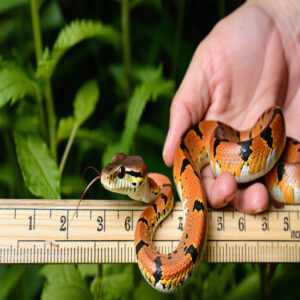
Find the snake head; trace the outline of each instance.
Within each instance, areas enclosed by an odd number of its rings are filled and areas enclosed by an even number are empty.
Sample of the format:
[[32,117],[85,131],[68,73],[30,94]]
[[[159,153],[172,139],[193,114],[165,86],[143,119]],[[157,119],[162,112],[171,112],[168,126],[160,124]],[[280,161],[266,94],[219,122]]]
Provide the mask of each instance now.
[[133,193],[138,194],[143,187],[147,176],[147,168],[145,164],[143,159],[139,156],[128,156],[122,153],[116,153],[113,158],[112,161],[103,168],[101,174],[101,182],[105,189],[114,192],[129,195]]

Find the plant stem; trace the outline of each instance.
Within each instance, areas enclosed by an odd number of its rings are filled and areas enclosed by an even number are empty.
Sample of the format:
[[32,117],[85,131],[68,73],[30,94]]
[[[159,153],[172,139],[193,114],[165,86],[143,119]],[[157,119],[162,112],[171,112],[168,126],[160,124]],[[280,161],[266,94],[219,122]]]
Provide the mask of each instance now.
[[[45,84],[45,93],[47,113],[48,124],[49,140],[50,150],[55,160],[56,160],[56,135],[55,122],[56,122],[55,118],[53,101],[52,94],[51,79],[47,77]],[[40,23],[39,14],[39,9],[38,0],[30,0],[33,30],[35,50],[36,60],[37,65],[42,56],[42,40]],[[43,109],[42,103],[39,107],[39,111]],[[40,116],[44,116],[44,113],[40,111]]]
[[261,299],[268,299],[267,296],[267,284],[268,286],[267,277],[267,264],[265,263],[261,263],[260,265],[259,263],[260,277],[260,283]]
[[62,174],[67,158],[72,145],[77,131],[79,127],[78,128],[78,124],[75,123],[73,127],[72,131],[70,135],[65,149],[59,167],[60,173]]
[[37,2],[37,0],[30,0],[31,10],[31,14],[33,30],[34,40],[35,50],[36,62],[38,63],[42,55],[42,42],[40,25],[39,14],[39,6]]
[[122,35],[123,57],[123,64],[125,75],[125,88],[126,100],[129,101],[131,89],[131,55],[130,34],[130,11],[129,0],[121,0],[121,19]]
[[103,264],[98,264],[97,269],[97,275],[96,275],[99,279],[100,277],[100,281],[97,295],[96,295],[95,299],[99,300],[102,299],[102,295],[103,283]]
[[[38,65],[38,63],[42,56],[42,42],[40,25],[39,14],[39,6],[37,2],[37,0],[30,0],[31,12],[32,24],[34,41],[35,51],[36,61],[36,65]],[[39,91],[39,87],[36,85],[37,100],[38,102],[39,117],[41,126],[41,132],[43,137],[45,138],[46,136],[46,130],[44,114],[44,110],[42,102],[42,99]]]
[[103,274],[103,265],[102,264],[98,264],[97,269],[97,276],[100,278],[102,278]]

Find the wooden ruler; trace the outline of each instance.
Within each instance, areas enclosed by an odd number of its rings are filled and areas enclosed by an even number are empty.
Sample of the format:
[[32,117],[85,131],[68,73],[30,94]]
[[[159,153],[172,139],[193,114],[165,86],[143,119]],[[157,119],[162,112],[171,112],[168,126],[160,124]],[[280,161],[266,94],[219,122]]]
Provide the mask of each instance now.
[[[132,201],[84,200],[71,222],[78,200],[7,200],[0,200],[0,263],[121,263],[136,262],[133,239],[136,221],[146,206]],[[232,209],[214,210],[209,210],[208,219],[208,235],[206,247],[203,258],[205,262],[300,262],[300,206],[286,206],[279,209],[272,207],[266,212],[253,216],[243,214]],[[169,217],[160,225],[154,237],[154,244],[161,253],[167,253],[173,251],[178,243],[183,227],[183,214],[180,203],[176,202],[173,210]]]

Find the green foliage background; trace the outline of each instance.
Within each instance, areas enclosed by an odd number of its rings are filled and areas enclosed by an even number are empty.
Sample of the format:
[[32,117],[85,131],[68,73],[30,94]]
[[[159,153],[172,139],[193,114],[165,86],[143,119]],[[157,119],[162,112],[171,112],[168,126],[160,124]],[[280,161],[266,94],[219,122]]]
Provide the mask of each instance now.
[[[0,144],[0,198],[79,198],[84,187],[94,174],[87,175],[84,184],[79,184],[81,171],[87,166],[93,166],[99,169],[117,152],[136,153],[143,156],[150,170],[171,175],[171,170],[164,166],[161,153],[168,126],[170,104],[175,91],[182,79],[196,46],[208,33],[217,21],[243,3],[239,0],[199,1],[126,0],[112,1],[0,0]],[[165,299],[174,297],[178,299],[251,299],[255,298],[296,299],[300,272],[297,265],[201,264],[186,287],[173,296],[158,293],[148,286],[140,274],[136,265],[121,265],[90,265],[0,266],[0,299],[152,299]],[[122,196],[112,195],[95,185],[86,197],[100,199],[121,199]]]

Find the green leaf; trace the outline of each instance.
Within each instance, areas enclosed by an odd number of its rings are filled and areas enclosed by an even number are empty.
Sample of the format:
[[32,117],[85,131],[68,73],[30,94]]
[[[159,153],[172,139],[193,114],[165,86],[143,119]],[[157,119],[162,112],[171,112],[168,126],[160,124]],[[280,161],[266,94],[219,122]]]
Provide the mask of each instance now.
[[162,68],[160,67],[156,69],[148,68],[146,74],[142,75],[139,75],[140,79],[143,80],[142,84],[137,86],[134,90],[128,106],[125,121],[125,128],[122,134],[121,141],[117,143],[108,146],[103,155],[102,159],[103,165],[106,165],[111,159],[116,152],[120,152],[129,153],[129,151],[133,142],[133,139],[135,135],[143,112],[145,108],[147,102],[151,100],[156,100],[160,96],[166,96],[170,97],[173,93],[174,87],[174,82],[171,80],[167,80],[163,77],[162,72]]
[[103,279],[103,290],[104,298],[107,299],[118,299],[123,296],[127,294],[132,290],[133,290],[133,274],[131,273],[118,273],[120,274],[115,274],[108,276]]
[[134,91],[128,107],[125,122],[125,129],[123,132],[121,140],[121,144],[122,152],[124,149],[124,153],[128,153],[130,149],[133,139],[135,133],[139,122],[146,105],[147,101],[151,100],[152,92],[150,88],[145,83],[137,87],[136,87]]
[[112,27],[108,25],[103,25],[100,21],[86,20],[76,20],[67,25],[63,28],[59,34],[57,39],[51,52],[46,48],[43,54],[43,56],[39,63],[37,71],[37,76],[40,77],[50,78],[56,65],[65,52],[80,42],[86,39],[96,37],[101,38],[101,40],[105,41],[115,46],[118,46],[120,42],[120,36],[118,32]]
[[42,268],[40,273],[47,278],[43,288],[41,300],[46,300],[51,299],[61,300],[65,300],[70,299],[75,300],[79,299],[85,300],[92,299],[92,296],[87,285],[85,281],[80,274],[80,272],[76,269],[74,265],[47,265]]
[[223,298],[226,300],[234,300],[243,299],[247,300],[254,299],[259,299],[260,297],[260,278],[258,272],[251,274],[247,277],[242,280],[237,286],[228,293],[227,293],[226,297]]
[[116,265],[112,265],[105,264],[103,267],[103,272],[102,285],[103,291],[102,291],[104,299],[119,299],[127,294],[133,290],[133,265],[122,265],[120,264]]
[[162,77],[162,67],[160,66],[157,68],[152,67],[154,66],[147,66],[143,65],[141,66],[137,66],[133,68],[132,73],[135,78],[140,81],[143,82],[155,80]]
[[91,285],[91,291],[95,299],[127,299],[128,294],[133,290],[133,264],[128,265],[120,264],[102,264],[103,271],[103,275],[100,279],[99,275],[95,277]]
[[99,98],[99,91],[98,86],[96,80],[90,80],[85,83],[79,90],[76,95],[74,103],[74,116],[76,121],[78,122],[79,126],[94,112],[96,105],[97,102]]
[[97,272],[97,264],[78,264],[78,269],[82,276],[83,277],[94,277]]
[[25,183],[30,192],[36,196],[51,199],[55,199],[60,198],[60,174],[57,166],[45,142],[36,134],[25,134],[15,131],[14,136],[16,147],[16,151],[18,160]]
[[57,136],[57,140],[60,141],[68,138],[75,124],[75,120],[73,116],[68,116],[70,117],[62,118],[61,118],[59,122]]
[[7,298],[19,280],[22,276],[27,267],[28,266],[16,265],[6,266],[5,270],[0,278],[0,287],[1,285],[0,294],[0,300],[2,300],[7,299]]
[[29,101],[21,101],[16,108],[14,114],[10,114],[11,116],[11,123],[13,130],[26,133],[38,133],[40,128],[40,124],[39,123],[37,107],[36,103],[33,103]]
[[0,72],[0,108],[6,104],[10,101],[13,103],[22,98],[26,95],[32,96],[38,98],[38,87],[36,83],[32,80],[20,69],[16,67],[11,67],[7,68],[3,68]]
[[93,280],[90,287],[90,290],[92,294],[94,299],[96,300],[98,299],[102,299],[98,296],[101,294],[101,280],[97,275]]
[[43,7],[42,11],[41,12],[41,27],[43,28],[43,32],[46,29],[50,29],[60,27],[65,24],[64,23],[64,18],[60,6],[56,0],[52,0],[54,1],[47,1]]
[[107,145],[112,143],[113,142],[117,139],[117,137],[111,128],[101,128],[93,130],[82,128],[80,128],[77,133],[76,138],[84,140],[94,144],[94,148],[95,147],[99,149],[99,147],[107,146]]

